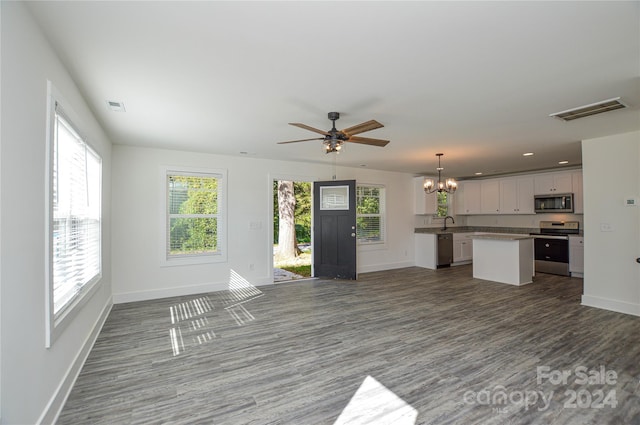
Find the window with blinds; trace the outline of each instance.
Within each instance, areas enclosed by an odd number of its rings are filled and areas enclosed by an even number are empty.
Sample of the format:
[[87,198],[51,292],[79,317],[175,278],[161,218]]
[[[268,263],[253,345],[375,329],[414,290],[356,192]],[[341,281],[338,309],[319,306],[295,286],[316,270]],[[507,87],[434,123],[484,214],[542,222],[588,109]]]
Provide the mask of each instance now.
[[356,209],[357,239],[359,244],[372,244],[385,242],[385,224],[384,220],[385,208],[385,188],[381,186],[372,186],[358,185],[356,188]]
[[97,281],[101,274],[101,157],[89,147],[67,118],[56,108],[53,125],[51,169],[50,256],[50,271],[53,299],[53,314],[55,320],[66,311],[90,284]]
[[167,218],[166,259],[216,255],[221,253],[223,235],[221,223],[221,204],[223,191],[221,181],[224,175],[216,173],[191,173],[168,171],[166,176],[167,198]]

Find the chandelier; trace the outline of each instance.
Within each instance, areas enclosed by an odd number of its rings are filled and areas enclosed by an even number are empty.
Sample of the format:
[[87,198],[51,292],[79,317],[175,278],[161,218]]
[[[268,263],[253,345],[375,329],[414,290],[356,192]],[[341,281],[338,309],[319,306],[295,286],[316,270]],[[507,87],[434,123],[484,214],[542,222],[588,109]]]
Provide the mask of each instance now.
[[447,179],[444,183],[441,177],[441,173],[443,169],[441,166],[441,156],[443,156],[443,153],[437,153],[436,155],[438,158],[438,179],[435,183],[433,179],[424,179],[424,191],[427,193],[439,192],[454,193],[457,188],[457,184],[454,179]]

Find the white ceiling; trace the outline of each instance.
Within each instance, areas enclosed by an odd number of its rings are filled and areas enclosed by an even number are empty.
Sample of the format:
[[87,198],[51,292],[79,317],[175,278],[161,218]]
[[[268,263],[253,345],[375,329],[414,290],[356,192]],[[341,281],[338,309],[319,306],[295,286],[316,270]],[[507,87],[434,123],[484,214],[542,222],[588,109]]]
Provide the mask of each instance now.
[[[386,127],[359,135],[392,141],[383,148],[351,144],[337,157],[338,164],[423,174],[436,172],[436,152],[443,152],[444,175],[461,178],[481,171],[487,175],[558,167],[559,160],[569,160],[568,166],[581,164],[580,140],[640,129],[640,2],[395,2],[65,2],[32,2],[29,7],[114,143],[297,161],[330,162],[332,157],[321,152],[321,141],[279,145],[275,142],[318,136],[286,123],[301,122],[327,131],[331,126],[326,113],[340,111],[339,130],[373,118]],[[618,96],[631,107],[567,123],[551,118],[548,114]],[[124,102],[126,113],[112,112],[107,107],[107,100]],[[523,152],[534,152],[535,156],[523,157]]]

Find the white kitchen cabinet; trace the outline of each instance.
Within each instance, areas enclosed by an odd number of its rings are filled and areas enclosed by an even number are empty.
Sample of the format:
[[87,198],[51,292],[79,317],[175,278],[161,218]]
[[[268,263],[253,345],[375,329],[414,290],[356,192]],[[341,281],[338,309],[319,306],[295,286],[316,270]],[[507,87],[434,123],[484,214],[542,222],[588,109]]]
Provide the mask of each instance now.
[[574,205],[574,214],[584,214],[583,201],[583,175],[582,171],[575,171],[571,173],[572,181],[572,190],[574,195],[573,199]]
[[437,235],[433,233],[414,233],[415,261],[416,266],[435,270],[437,267]]
[[500,214],[534,214],[534,178],[530,176],[512,177],[500,179]]
[[463,262],[467,262],[472,261],[473,253],[473,242],[471,238],[475,233],[453,233],[453,263]]
[[572,277],[583,277],[584,269],[584,238],[579,236],[569,236],[569,270]]
[[558,173],[548,173],[535,175],[534,179],[535,187],[535,195],[544,194],[555,194],[572,193],[572,177],[570,172],[560,172]]
[[454,195],[456,209],[455,207],[456,214],[460,215],[477,214],[481,214],[481,188],[480,181],[462,181],[458,183],[458,189]]
[[481,198],[480,202],[481,206],[480,210],[482,214],[496,214],[500,213],[500,183],[499,179],[492,179],[490,180],[484,180],[480,181],[480,192]]
[[414,214],[421,215],[432,215],[436,214],[437,210],[437,194],[436,192],[429,194],[425,193],[423,184],[424,182],[424,177],[414,177]]

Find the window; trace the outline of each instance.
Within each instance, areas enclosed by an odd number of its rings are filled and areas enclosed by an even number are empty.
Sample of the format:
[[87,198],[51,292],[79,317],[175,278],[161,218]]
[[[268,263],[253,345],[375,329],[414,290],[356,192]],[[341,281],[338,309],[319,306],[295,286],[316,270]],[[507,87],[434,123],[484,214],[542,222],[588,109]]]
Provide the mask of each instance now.
[[189,172],[182,170],[167,170],[165,174],[166,199],[167,203],[166,214],[166,236],[164,258],[169,264],[180,264],[206,262],[219,260],[223,251],[224,234],[223,217],[224,172]]
[[[102,159],[86,142],[64,113],[58,102],[53,100],[52,117],[50,121],[49,174],[49,229],[49,275],[48,284],[49,312],[48,316],[50,332],[58,325],[62,319],[91,289],[101,276],[101,195]],[[51,335],[48,335],[47,346],[51,344]]]
[[437,207],[436,216],[444,218],[444,217],[448,216],[449,202],[449,194],[443,191],[441,192],[436,192],[437,200]]
[[372,244],[385,242],[384,222],[385,204],[385,189],[381,186],[366,186],[357,186],[356,191],[357,239],[360,244]]

